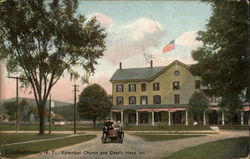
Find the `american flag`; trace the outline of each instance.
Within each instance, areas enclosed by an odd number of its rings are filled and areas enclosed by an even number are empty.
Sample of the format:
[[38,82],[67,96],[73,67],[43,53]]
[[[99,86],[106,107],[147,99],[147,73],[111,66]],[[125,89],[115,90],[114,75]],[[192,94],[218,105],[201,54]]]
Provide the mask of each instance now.
[[175,40],[170,41],[165,47],[164,47],[162,51],[163,53],[168,52],[175,49]]

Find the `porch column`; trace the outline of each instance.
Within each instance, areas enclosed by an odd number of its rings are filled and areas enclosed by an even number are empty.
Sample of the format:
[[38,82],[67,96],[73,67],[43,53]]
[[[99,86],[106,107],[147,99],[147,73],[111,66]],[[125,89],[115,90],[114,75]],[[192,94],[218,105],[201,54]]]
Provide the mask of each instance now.
[[168,121],[170,127],[171,124],[171,113],[172,112],[168,111],[169,120]]
[[203,115],[203,125],[206,125],[206,115],[204,110]]
[[123,110],[121,110],[121,125],[123,125]]
[[152,126],[154,126],[154,112],[152,110]]
[[186,125],[188,125],[188,110],[186,108]]
[[136,110],[136,126],[138,126],[139,120],[138,110]]
[[222,125],[224,125],[225,124],[224,119],[224,112],[222,110]]
[[243,113],[245,112],[241,111],[241,125],[244,125],[243,115],[245,115]]

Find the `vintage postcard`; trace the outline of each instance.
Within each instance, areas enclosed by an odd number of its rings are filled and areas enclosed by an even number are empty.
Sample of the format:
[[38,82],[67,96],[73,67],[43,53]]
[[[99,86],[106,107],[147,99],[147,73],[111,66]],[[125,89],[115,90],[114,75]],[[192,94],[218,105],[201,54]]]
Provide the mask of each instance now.
[[53,158],[112,159],[218,159],[246,159],[250,157],[250,103],[250,87],[249,16],[249,1],[243,0],[202,0],[186,1],[172,0],[152,1],[116,0],[84,1],[78,0],[0,0],[0,159],[11,158],[49,159]]

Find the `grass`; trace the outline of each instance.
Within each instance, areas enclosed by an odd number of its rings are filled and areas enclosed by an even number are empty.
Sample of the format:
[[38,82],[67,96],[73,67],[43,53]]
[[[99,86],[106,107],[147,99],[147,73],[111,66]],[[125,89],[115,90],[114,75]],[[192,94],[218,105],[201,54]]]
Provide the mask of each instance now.
[[66,136],[66,134],[47,134],[43,135],[31,134],[12,134],[0,133],[0,145],[5,144],[21,142],[28,141],[37,140],[53,138]]
[[249,138],[247,137],[242,137],[238,138],[235,138],[217,141],[212,142],[193,147],[185,149],[181,151],[175,153],[165,158],[166,159],[216,159],[238,159],[243,157],[247,157],[247,156],[249,152]]
[[185,126],[181,125],[183,126],[169,126],[165,127],[153,126],[128,126],[123,129],[126,131],[205,131],[210,130],[212,129],[208,126]]
[[9,158],[14,158],[21,157],[32,154],[37,153],[41,153],[41,152],[55,150],[55,149],[72,145],[90,140],[96,137],[96,135],[80,135],[76,136],[68,137],[62,139],[58,139],[46,141],[40,141],[32,143],[28,143],[15,145],[5,146],[1,146],[0,149],[1,156]]
[[184,132],[176,131],[166,132],[168,131],[162,132],[158,132],[155,131],[151,132],[138,132],[138,133],[136,132],[131,134],[136,135],[162,135],[167,134],[165,135],[170,134],[170,135],[172,134],[176,134],[176,135],[180,134],[178,135],[185,134],[183,135],[188,134],[218,134],[220,133],[212,132]]
[[[124,126],[124,130],[127,131],[205,131],[210,130],[212,129],[208,126],[169,126],[165,127],[153,126]],[[77,125],[77,130],[80,131],[101,131],[102,129],[102,125],[100,124],[94,127],[90,124],[86,125],[86,124],[84,125]],[[73,131],[73,125],[65,125],[63,126],[52,126],[52,131]],[[29,124],[21,124],[19,130],[30,130],[36,131],[34,130],[39,130],[39,125]],[[1,124],[0,126],[0,130],[16,130],[16,125],[14,124]],[[46,130],[48,130],[48,126],[46,126]]]
[[167,135],[161,134],[163,135],[155,134],[157,135],[147,134],[134,134],[134,135],[139,137],[146,141],[152,142],[159,141],[173,140],[178,139],[190,138],[195,137],[199,137],[204,136],[206,135]]
[[249,130],[250,128],[248,125],[225,125],[223,126],[219,126],[219,129],[226,130]]
[[[19,128],[20,131],[35,131],[39,130],[39,126],[38,124],[34,125],[36,124],[21,124]],[[102,130],[100,125],[95,126],[97,127],[92,127],[92,125],[77,125],[77,130],[80,131],[86,131],[90,130],[88,131],[98,130]],[[72,131],[74,130],[74,126],[72,125],[65,125],[63,126],[52,126],[52,131]],[[0,130],[7,130],[5,131],[12,130],[16,130],[16,125],[14,124],[0,124]],[[48,125],[46,125],[45,129],[48,130],[49,130]]]

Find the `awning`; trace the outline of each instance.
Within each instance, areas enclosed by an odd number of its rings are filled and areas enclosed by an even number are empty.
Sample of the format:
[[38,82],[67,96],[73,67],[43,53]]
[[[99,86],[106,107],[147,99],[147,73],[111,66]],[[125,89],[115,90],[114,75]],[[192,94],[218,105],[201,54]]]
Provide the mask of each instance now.
[[243,107],[243,111],[250,111],[250,106],[246,107]]

